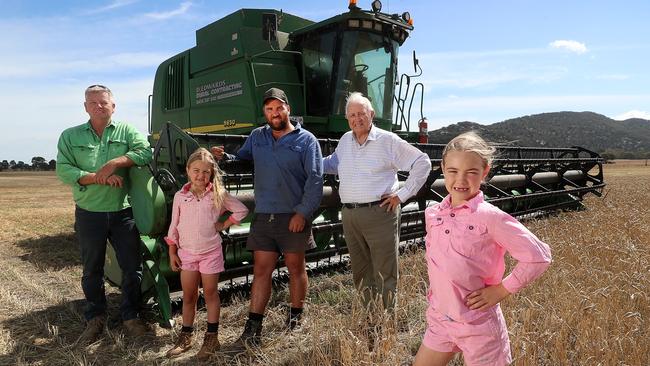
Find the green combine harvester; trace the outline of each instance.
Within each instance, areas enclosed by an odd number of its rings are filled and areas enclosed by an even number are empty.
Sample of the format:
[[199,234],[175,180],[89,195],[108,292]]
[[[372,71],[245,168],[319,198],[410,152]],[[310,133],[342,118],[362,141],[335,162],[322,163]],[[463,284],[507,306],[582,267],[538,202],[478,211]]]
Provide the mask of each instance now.
[[[414,53],[413,64],[416,75],[397,75],[398,50],[414,28],[409,14],[382,14],[380,1],[373,1],[371,10],[362,10],[351,0],[346,12],[317,23],[274,9],[241,9],[196,31],[196,46],[180,53],[163,62],[156,72],[152,95],[149,96],[149,138],[154,148],[154,160],[149,167],[132,168],[130,172],[132,205],[143,243],[144,269],[142,289],[145,299],[157,311],[161,325],[171,325],[172,311],[169,293],[180,289],[179,276],[170,269],[166,244],[163,239],[168,229],[173,196],[187,180],[184,167],[188,156],[198,147],[225,146],[226,152],[235,153],[253,128],[266,124],[262,109],[262,95],[270,87],[279,87],[287,93],[292,109],[292,117],[319,138],[324,157],[334,152],[339,137],[349,129],[344,110],[346,98],[350,92],[358,91],[369,97],[376,112],[374,125],[393,131],[429,155],[433,168],[427,181],[416,197],[403,205],[400,234],[402,242],[416,242],[424,238],[423,209],[446,196],[440,164],[444,145],[426,143],[426,121],[422,115],[423,84],[411,81],[422,73]],[[560,148],[501,147],[484,192],[488,201],[516,216],[582,207],[582,198],[589,193],[600,195],[604,186],[602,166],[603,160],[598,154],[579,147]],[[326,176],[321,209],[315,214],[313,230],[318,246],[306,255],[311,266],[327,265],[347,253],[340,218],[340,205],[336,176]],[[248,226],[247,222],[224,235],[225,272],[219,278],[224,281],[252,274],[252,256],[245,248]],[[223,162],[227,188],[253,211],[253,163]],[[113,252],[108,252],[106,276],[114,285],[122,282]],[[419,101],[419,131],[411,131],[411,111],[415,99]]]

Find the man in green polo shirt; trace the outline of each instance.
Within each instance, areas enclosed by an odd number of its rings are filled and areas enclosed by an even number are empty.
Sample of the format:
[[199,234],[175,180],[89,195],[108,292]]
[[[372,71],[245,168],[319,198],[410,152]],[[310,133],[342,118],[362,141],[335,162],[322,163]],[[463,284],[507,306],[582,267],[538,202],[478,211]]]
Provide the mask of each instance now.
[[140,287],[142,275],[142,261],[139,236],[127,198],[128,186],[128,168],[135,165],[147,165],[153,156],[148,141],[135,127],[111,119],[115,106],[112,93],[106,86],[94,85],[86,88],[84,107],[90,118],[88,122],[65,130],[58,140],[57,175],[64,183],[71,186],[75,203],[75,230],[80,245],[83,267],[82,286],[87,303],[84,315],[87,321],[87,327],[78,340],[79,344],[87,345],[97,340],[101,334],[106,322],[106,300],[104,288],[104,265],[107,239],[112,244],[122,273],[122,298],[120,313],[127,332],[132,335],[144,335],[149,329],[139,318],[140,298]]

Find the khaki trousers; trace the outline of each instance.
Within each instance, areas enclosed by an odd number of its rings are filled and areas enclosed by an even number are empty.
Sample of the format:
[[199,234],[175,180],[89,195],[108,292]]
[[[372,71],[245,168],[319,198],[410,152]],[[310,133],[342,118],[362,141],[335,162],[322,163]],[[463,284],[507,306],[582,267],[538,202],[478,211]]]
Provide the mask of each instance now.
[[384,207],[374,206],[373,207],[347,208],[342,208],[342,221],[345,238],[349,252],[354,283],[357,289],[361,292],[364,304],[368,305],[374,301],[378,301],[380,296],[385,309],[392,311],[395,304],[398,275],[398,260],[399,226],[400,209],[388,213]]

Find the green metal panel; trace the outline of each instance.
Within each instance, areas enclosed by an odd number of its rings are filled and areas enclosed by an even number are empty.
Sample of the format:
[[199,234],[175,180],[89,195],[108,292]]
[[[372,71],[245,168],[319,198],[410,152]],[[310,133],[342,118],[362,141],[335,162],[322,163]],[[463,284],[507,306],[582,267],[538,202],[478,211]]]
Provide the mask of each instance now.
[[[154,81],[152,103],[152,111],[151,132],[157,133],[165,122],[171,122],[180,126],[189,126],[189,99],[188,76],[189,62],[188,60],[190,55],[189,51],[185,51],[165,61],[158,67]],[[176,60],[182,60],[182,70],[175,70],[176,73],[183,71],[180,75],[180,86],[170,78],[170,67],[174,64]],[[179,99],[182,99],[182,106],[178,107],[170,108],[167,102],[171,90],[176,92],[180,92]],[[156,135],[153,139],[157,139]]]
[[164,327],[172,327],[173,325],[169,283],[168,278],[178,278],[178,274],[171,271],[168,259],[167,246],[161,238],[155,239],[145,236],[141,236],[143,253],[143,272],[141,288],[144,303],[151,299],[156,306],[160,325]]
[[192,122],[190,126],[180,126],[185,128],[192,127],[191,132],[204,132],[223,133],[227,132],[233,134],[244,133],[257,126],[257,120],[262,110],[257,108],[255,90],[252,84],[249,64],[242,59],[236,61],[202,73],[189,80],[191,107],[190,117]]
[[120,286],[122,281],[122,273],[117,260],[115,252],[111,245],[107,245],[105,260],[105,264],[104,273],[105,279],[115,286]]
[[152,175],[149,167],[133,167],[129,169],[129,180],[130,184],[129,191],[129,197],[132,207],[137,228],[142,235],[152,236],[166,232],[167,227],[167,203],[163,192]]
[[[141,236],[141,250],[143,258],[143,267],[141,289],[144,304],[151,298],[156,305],[158,312],[158,319],[162,327],[168,327],[173,325],[172,320],[172,313],[169,286],[167,277],[174,278],[179,276],[170,270],[166,245],[161,239],[156,240],[145,236]],[[116,286],[120,286],[122,281],[122,273],[117,261],[116,255],[111,245],[108,245],[106,250],[105,269],[105,278],[112,284]]]
[[212,23],[196,31],[197,46],[210,45],[223,34],[231,34],[239,32],[242,27],[257,28],[260,40],[262,37],[262,15],[271,13],[276,15],[278,22],[278,30],[282,32],[288,33],[307,26],[315,22],[303,18],[276,10],[270,9],[240,9],[223,18]]
[[[219,37],[214,36],[215,39],[212,47],[207,45],[195,47],[189,50],[190,54],[190,73],[193,74],[212,68],[227,62],[231,62],[235,60],[243,58],[244,54],[241,39],[237,34],[224,34]],[[214,45],[219,45],[219,47],[214,47]]]
[[270,43],[262,37],[263,14],[274,14],[278,18],[278,32],[288,33],[313,23],[313,22],[293,15],[270,9],[241,9],[196,31],[197,46],[192,49],[191,74],[243,57],[248,57],[269,50],[282,48],[277,41]]

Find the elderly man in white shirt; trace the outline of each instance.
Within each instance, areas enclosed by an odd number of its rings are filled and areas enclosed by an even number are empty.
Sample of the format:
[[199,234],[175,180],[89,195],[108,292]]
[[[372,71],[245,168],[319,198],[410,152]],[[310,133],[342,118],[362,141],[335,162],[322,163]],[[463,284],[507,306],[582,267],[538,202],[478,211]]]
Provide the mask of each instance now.
[[[350,256],[354,283],[363,296],[363,300],[366,305],[378,300],[380,296],[386,310],[392,311],[395,305],[398,274],[398,253],[400,217],[400,204],[404,202],[417,193],[426,180],[431,170],[431,163],[429,157],[392,132],[383,130],[373,125],[374,110],[370,101],[360,93],[356,92],[347,97],[346,116],[351,130],[342,136],[334,153],[323,160],[325,174],[338,174],[340,182],[339,192],[342,204],[342,222],[346,241]],[[409,177],[400,189],[397,176],[397,171],[409,171]]]

